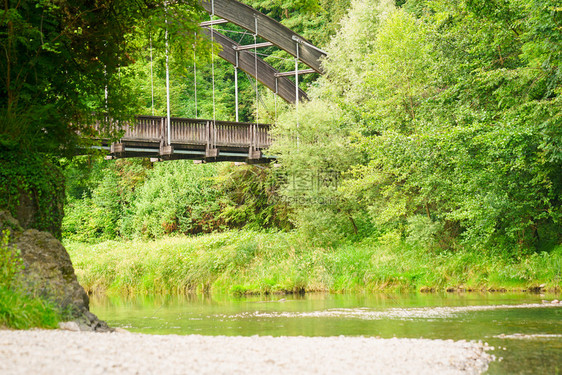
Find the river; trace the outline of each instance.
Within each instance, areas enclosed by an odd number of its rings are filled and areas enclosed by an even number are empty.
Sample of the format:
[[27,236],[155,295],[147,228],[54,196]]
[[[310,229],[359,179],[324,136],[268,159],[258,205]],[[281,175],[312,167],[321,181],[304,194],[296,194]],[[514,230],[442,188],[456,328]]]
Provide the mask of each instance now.
[[544,304],[542,300],[560,299],[560,295],[550,295],[499,293],[474,293],[448,294],[309,294],[302,296],[257,296],[237,298],[231,296],[199,295],[181,296],[91,297],[91,310],[114,327],[121,327],[134,332],[154,334],[188,334],[240,336],[262,335],[277,336],[360,336],[468,340],[483,341],[494,347],[493,353],[497,358],[490,366],[486,374],[562,374],[562,304]]

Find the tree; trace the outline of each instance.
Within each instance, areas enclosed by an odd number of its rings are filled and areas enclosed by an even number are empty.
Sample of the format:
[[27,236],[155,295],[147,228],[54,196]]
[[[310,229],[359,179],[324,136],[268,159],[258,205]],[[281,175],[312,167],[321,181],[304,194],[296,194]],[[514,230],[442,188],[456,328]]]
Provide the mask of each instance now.
[[20,1],[4,0],[4,9],[0,11],[0,46],[3,52],[0,61],[0,78],[3,84],[0,99],[0,140],[3,146],[52,152],[57,154],[72,152],[73,147],[79,144],[78,134],[91,134],[92,113],[100,117],[108,115],[115,119],[125,119],[134,114],[135,100],[124,68],[134,63],[143,46],[137,44],[139,34],[150,25],[158,25],[160,32],[156,40],[163,44],[164,22],[167,18],[170,31],[189,39],[196,25],[198,4],[193,0],[171,2],[165,7],[165,2],[153,0],[133,1],[108,1],[62,0]]
[[[330,135],[311,143],[302,142],[297,153],[280,148],[281,160],[288,165],[300,162],[303,155],[319,156],[337,133],[361,155],[342,170],[343,179],[338,191],[355,204],[333,212],[341,217],[343,213],[356,217],[365,212],[370,216],[374,234],[395,231],[423,248],[456,248],[460,246],[516,252],[548,246],[560,242],[562,186],[560,171],[562,167],[560,133],[562,117],[560,62],[560,42],[561,8],[553,2],[510,0],[499,2],[409,0],[398,11],[391,1],[357,0],[329,48],[329,56],[325,63],[328,77],[320,79],[312,101],[339,108],[341,118]],[[314,122],[331,121],[333,111],[322,111]],[[325,157],[333,163],[342,158],[337,152]],[[315,212],[322,215],[324,206]]]
[[129,69],[147,48],[142,42],[148,30],[159,29],[154,34],[154,43],[164,49],[166,29],[170,36],[170,48],[180,52],[186,41],[193,43],[194,31],[197,25],[199,4],[194,0],[171,1],[167,2],[152,0],[98,1],[74,0],[5,0],[0,11],[0,91],[0,208],[8,210],[23,223],[40,230],[48,230],[56,236],[60,236],[63,211],[64,181],[55,158],[64,155],[74,156],[79,148],[91,144],[91,136],[97,134],[92,125],[103,122],[106,116],[113,119],[105,128],[114,137],[119,132],[116,122],[130,119],[138,113],[135,69]]

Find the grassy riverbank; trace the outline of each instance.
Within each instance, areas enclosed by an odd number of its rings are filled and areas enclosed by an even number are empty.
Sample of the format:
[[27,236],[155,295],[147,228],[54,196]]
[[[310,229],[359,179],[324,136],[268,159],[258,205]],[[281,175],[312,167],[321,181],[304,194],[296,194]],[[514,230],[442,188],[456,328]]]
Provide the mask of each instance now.
[[194,237],[170,237],[152,241],[108,242],[98,244],[66,243],[80,282],[89,292],[130,293],[147,293],[226,292],[231,294],[318,291],[344,292],[400,289],[405,290],[446,290],[451,288],[524,290],[546,284],[546,290],[562,287],[562,247],[555,248],[551,252],[513,257],[478,252],[421,252],[399,241],[375,242],[366,240],[359,243],[341,244],[331,248],[314,246],[295,233],[264,233],[248,231],[234,231]]
[[27,329],[35,327],[44,328],[56,328],[59,322],[63,320],[63,316],[55,305],[39,297],[31,297],[21,292],[0,287],[0,328]]

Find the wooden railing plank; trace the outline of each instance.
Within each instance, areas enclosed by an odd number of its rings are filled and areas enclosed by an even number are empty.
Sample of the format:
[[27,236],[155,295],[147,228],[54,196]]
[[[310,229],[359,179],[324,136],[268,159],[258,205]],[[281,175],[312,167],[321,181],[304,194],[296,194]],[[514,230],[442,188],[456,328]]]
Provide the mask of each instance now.
[[[199,119],[179,118],[171,118],[170,135],[172,145],[196,145],[214,148],[219,147],[232,147],[246,150],[265,149],[271,145],[271,139],[269,135],[270,125],[266,124],[244,123],[228,121],[216,121]],[[138,142],[157,143],[164,147],[168,143],[166,118],[154,116],[138,116],[133,126],[127,123],[121,125],[124,132],[121,142]],[[102,127],[102,123],[93,126],[99,131]]]

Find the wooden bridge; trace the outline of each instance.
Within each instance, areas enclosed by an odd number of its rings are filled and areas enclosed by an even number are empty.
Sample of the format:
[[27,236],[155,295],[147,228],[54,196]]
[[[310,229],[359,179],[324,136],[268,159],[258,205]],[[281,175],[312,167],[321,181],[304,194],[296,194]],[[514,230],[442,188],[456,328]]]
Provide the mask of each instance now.
[[[101,145],[95,147],[110,151],[108,158],[148,157],[160,160],[188,159],[203,160],[208,162],[221,161],[238,161],[252,163],[263,163],[268,162],[273,158],[262,153],[271,143],[269,132],[270,125],[250,123],[181,118],[172,118],[169,128],[166,117],[144,116],[138,116],[135,124],[124,124],[122,128],[124,133],[118,142],[112,142],[107,139],[100,139]],[[101,131],[101,124],[97,124],[96,129]]]
[[[284,100],[295,105],[298,111],[299,101],[307,99],[306,94],[298,85],[300,75],[314,72],[322,74],[321,60],[326,53],[280,23],[258,11],[236,0],[201,0],[201,5],[211,16],[209,21],[201,23],[201,31],[222,48],[217,55],[235,66],[236,98],[236,108],[238,104],[238,90],[237,83],[238,69],[242,70],[271,90]],[[272,140],[269,133],[270,125],[264,124],[182,118],[173,118],[146,116],[138,116],[134,124],[123,124],[120,129],[124,133],[118,142],[112,142],[107,138],[98,139],[102,144],[96,147],[110,151],[108,158],[149,157],[159,160],[188,159],[196,159],[208,161],[242,161],[252,163],[264,163],[274,158],[265,151],[270,145]],[[276,46],[295,57],[295,70],[291,72],[279,72],[258,56],[257,48]],[[249,45],[241,45],[221,33],[221,30],[213,27],[229,22],[238,26],[247,32],[266,41]],[[310,69],[299,69],[299,62],[307,65]],[[102,130],[101,124],[96,124],[97,131]],[[294,76],[294,82],[288,78]]]

